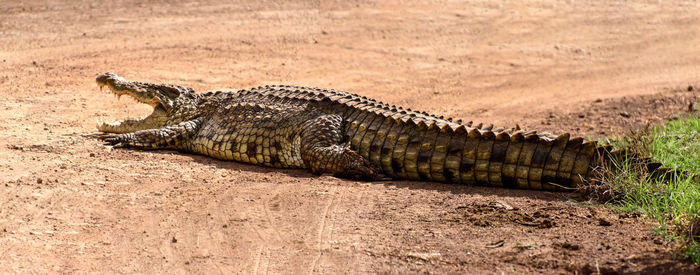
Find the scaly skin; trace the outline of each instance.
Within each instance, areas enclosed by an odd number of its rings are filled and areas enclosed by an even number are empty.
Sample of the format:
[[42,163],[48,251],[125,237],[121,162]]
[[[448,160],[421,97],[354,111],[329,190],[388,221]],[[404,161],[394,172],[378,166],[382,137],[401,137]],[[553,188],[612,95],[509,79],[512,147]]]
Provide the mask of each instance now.
[[519,130],[507,130],[476,126],[392,106],[364,97],[339,91],[297,86],[266,86],[245,90],[196,94],[192,88],[166,84],[155,84],[127,81],[109,72],[96,77],[99,87],[107,86],[116,95],[128,94],[141,102],[154,106],[154,113],[144,119],[98,124],[98,130],[109,134],[102,136],[108,144],[139,149],[172,149],[258,165],[282,168],[306,168],[317,174],[332,173],[337,176],[377,180],[388,178],[552,190],[580,186],[584,180],[592,176],[592,169],[598,164],[595,141],[584,142],[582,138],[569,139],[569,134],[554,136]]

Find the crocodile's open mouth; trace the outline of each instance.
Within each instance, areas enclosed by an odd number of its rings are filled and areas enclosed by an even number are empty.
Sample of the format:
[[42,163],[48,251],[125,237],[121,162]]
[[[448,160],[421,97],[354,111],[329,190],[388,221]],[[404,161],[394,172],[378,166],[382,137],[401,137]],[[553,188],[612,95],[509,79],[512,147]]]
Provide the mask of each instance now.
[[153,106],[153,113],[138,119],[130,118],[124,120],[106,121],[98,118],[97,125],[97,129],[102,132],[113,133],[128,133],[137,131],[164,127],[167,120],[167,111],[156,95],[153,90],[148,87],[143,87],[140,83],[130,82],[111,73],[106,73],[97,77],[96,81],[101,91],[105,86],[118,99],[123,95],[127,95],[139,102]]

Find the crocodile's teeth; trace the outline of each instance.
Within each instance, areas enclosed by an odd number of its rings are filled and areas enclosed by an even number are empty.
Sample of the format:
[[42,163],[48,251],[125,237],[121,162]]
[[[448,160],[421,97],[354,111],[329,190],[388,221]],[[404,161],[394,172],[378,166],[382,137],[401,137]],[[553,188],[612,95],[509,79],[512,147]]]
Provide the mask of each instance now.
[[97,128],[99,130],[103,129],[105,125],[105,123],[102,118],[96,118]]

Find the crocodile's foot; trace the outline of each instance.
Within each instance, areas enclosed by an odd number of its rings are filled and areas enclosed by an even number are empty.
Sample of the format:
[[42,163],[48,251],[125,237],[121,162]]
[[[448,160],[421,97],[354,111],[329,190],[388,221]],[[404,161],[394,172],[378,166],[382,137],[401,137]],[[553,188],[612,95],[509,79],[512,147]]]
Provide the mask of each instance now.
[[111,134],[100,133],[96,134],[89,134],[83,135],[84,137],[93,138],[100,140],[105,144],[103,145],[111,146],[117,148],[124,148],[128,146],[122,142],[124,141],[123,134]]
[[340,165],[340,171],[333,174],[338,177],[349,178],[371,181],[376,181],[391,180],[391,178],[387,177],[381,173],[381,169],[354,151],[349,148],[346,148],[343,155]]

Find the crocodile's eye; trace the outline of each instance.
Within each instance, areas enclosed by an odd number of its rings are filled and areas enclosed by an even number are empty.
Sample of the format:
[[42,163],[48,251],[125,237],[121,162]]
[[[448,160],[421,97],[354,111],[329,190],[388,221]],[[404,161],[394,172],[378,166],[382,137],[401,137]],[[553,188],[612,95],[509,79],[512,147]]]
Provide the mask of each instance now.
[[177,98],[180,94],[180,90],[175,87],[168,85],[163,85],[159,87],[158,87],[160,92],[170,98]]

